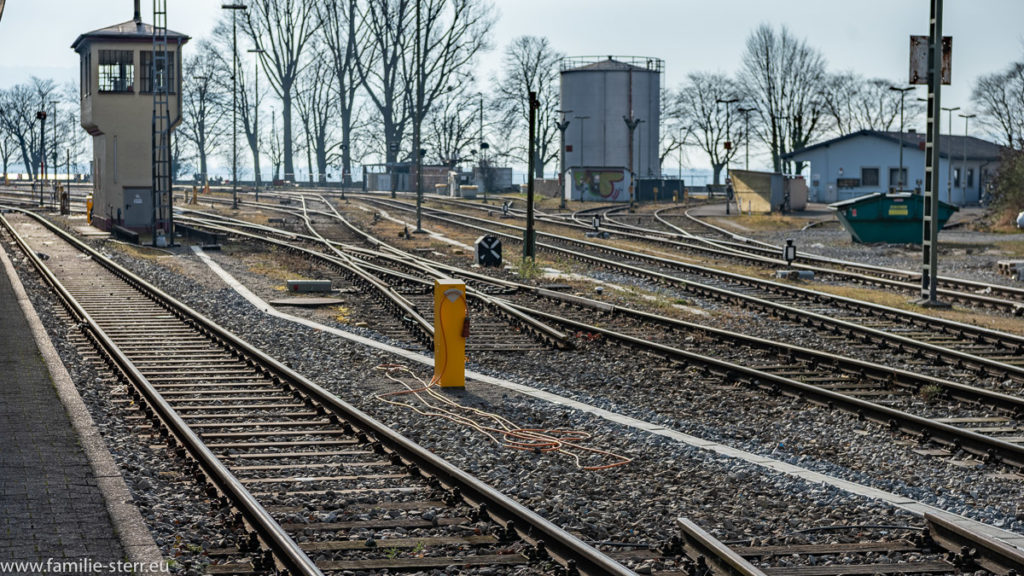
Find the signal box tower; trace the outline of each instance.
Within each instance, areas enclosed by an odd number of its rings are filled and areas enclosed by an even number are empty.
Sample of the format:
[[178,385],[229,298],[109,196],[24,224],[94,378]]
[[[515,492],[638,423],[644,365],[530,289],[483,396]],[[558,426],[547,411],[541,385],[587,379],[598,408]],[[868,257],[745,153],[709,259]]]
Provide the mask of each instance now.
[[171,239],[170,186],[171,177],[170,156],[172,130],[181,122],[181,47],[191,39],[187,36],[166,29],[166,11],[163,2],[155,3],[157,26],[142,23],[139,0],[134,0],[134,19],[82,35],[71,46],[80,56],[81,125],[93,138],[93,224],[103,229],[118,225],[140,232],[154,232],[154,241],[159,229]]

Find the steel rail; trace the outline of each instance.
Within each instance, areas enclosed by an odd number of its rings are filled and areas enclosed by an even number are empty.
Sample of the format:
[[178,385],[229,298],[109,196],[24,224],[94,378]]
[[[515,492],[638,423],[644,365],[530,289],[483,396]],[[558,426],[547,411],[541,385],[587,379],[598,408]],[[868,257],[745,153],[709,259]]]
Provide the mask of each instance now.
[[[722,339],[741,342],[755,348],[771,348],[781,355],[804,358],[820,363],[837,365],[848,370],[872,375],[876,379],[918,388],[928,385],[938,386],[949,393],[952,398],[972,402],[978,402],[1007,410],[1014,414],[1024,414],[1024,399],[996,392],[891,367],[788,344],[766,340],[713,327],[705,326],[647,312],[631,309],[501,279],[500,283],[516,291],[529,292],[548,299],[566,302],[613,314],[620,313],[647,322],[651,322],[681,330],[706,332]],[[496,279],[442,263],[430,262],[431,266],[443,269],[450,275],[477,279],[495,283]],[[500,298],[493,298],[494,304],[515,311],[518,316],[534,319],[532,315],[522,310],[515,304]],[[373,267],[384,274],[397,274],[387,269]],[[411,260],[425,261],[426,259],[410,255]],[[541,326],[550,329],[549,325],[537,322]],[[379,254],[373,254],[378,257],[388,258]],[[404,264],[406,260],[395,260]]]
[[462,498],[474,505],[485,505],[487,513],[509,531],[513,530],[526,541],[545,551],[564,565],[573,565],[581,574],[594,575],[631,576],[633,572],[527,508],[403,436],[354,406],[342,400],[161,290],[110,260],[94,249],[37,215],[26,212],[52,231],[108,269],[120,276],[135,287],[211,336],[250,360],[263,366],[276,376],[336,413],[417,468],[422,475],[434,478],[451,488],[457,488]]
[[[377,239],[355,226],[335,210],[333,206],[321,196],[320,201],[332,209],[330,213],[315,210],[311,212],[338,220],[368,243],[375,247],[376,252],[369,252],[364,249],[317,236],[292,235],[293,237],[324,244],[331,248],[336,247],[372,258],[391,258],[439,279],[448,276],[439,269],[438,264],[426,259],[414,256],[386,242]],[[497,310],[499,314],[514,322],[524,325],[557,347],[567,349],[572,347],[567,335],[476,289],[467,286],[467,293],[472,297]],[[452,268],[464,277],[472,277],[481,282],[500,284],[497,280],[486,276]],[[252,204],[263,209],[268,208],[299,216],[296,210],[258,204]],[[382,273],[397,276],[395,271],[363,264]],[[320,253],[311,251],[312,256],[319,257]],[[261,237],[252,236],[255,240],[265,240]],[[413,277],[405,276],[406,280],[413,281]],[[256,226],[259,230],[264,227]],[[241,223],[245,221],[235,221]]]
[[837,367],[882,381],[918,388],[928,385],[938,386],[958,400],[981,403],[1009,411],[1015,416],[1024,415],[1024,398],[984,389],[897,368],[786,343],[768,340],[719,328],[692,323],[678,319],[598,301],[583,297],[525,285],[522,290],[531,291],[541,297],[595,310],[610,314],[622,314],[646,322],[658,324],[682,331],[707,333],[723,340],[740,342],[753,348],[774,350],[777,354]]
[[[920,282],[920,273],[915,272],[832,258],[807,253],[804,257],[827,263],[872,271],[884,275],[890,275],[894,278],[898,276],[906,279],[911,282]],[[945,276],[940,276],[938,280],[940,285],[967,287],[972,290],[983,290],[990,289],[1024,299],[1024,289],[1007,286],[996,285]],[[692,215],[687,211],[685,216],[700,225],[717,231],[735,240],[748,246],[754,246],[773,251],[780,251],[781,247],[739,235],[700,219]]]
[[829,406],[841,407],[860,416],[902,431],[911,435],[919,435],[926,432],[928,438],[952,446],[958,446],[974,454],[989,458],[998,457],[1001,461],[1024,469],[1024,445],[1018,445],[884,406],[750,367],[684,350],[537,310],[519,307],[534,315],[576,330],[597,334],[644,351],[648,351],[668,358],[701,365],[729,381],[742,380],[753,386],[772,388],[771,384],[790,390],[794,396]]
[[[745,242],[737,247],[730,243],[696,235],[665,220],[656,212],[654,216],[677,232],[669,232],[620,223],[607,216],[600,229],[619,237],[668,245],[674,248],[695,251],[715,257],[740,259],[765,267],[783,267],[826,275],[865,285],[894,288],[910,293],[919,292],[919,277],[904,271],[855,263],[803,253],[800,258],[824,264],[863,270],[859,272],[800,262],[789,263],[780,258],[781,248],[733,234],[734,239]],[[964,291],[948,288],[940,288],[938,293],[949,300],[996,310],[1003,310],[1018,316],[1024,315],[1024,301],[1013,301],[977,293],[980,289],[993,291],[1024,299],[1024,290],[946,278],[944,283],[948,286],[963,285],[976,292]],[[592,226],[579,220],[574,212],[575,223],[547,219],[543,221],[590,231]],[[606,214],[625,210],[620,208],[605,208]],[[726,230],[706,224],[727,234]]]
[[[944,361],[950,359],[986,370],[992,370],[1024,380],[1024,368],[992,360],[809,311],[729,290],[691,281],[631,265],[577,252],[548,243],[538,242],[538,246],[569,257],[608,268],[621,270],[629,274],[680,286],[709,297],[748,303],[790,317],[803,319],[879,340],[886,340],[929,353],[933,358]],[[971,334],[976,338],[999,344],[1009,344],[1024,352],[1024,337],[902,310],[769,281],[687,264],[670,259],[638,254],[596,243],[538,232],[540,235],[628,259],[645,261],[694,273],[723,278],[753,288],[791,294],[816,302],[830,302],[845,308],[866,310],[874,314],[901,317],[931,327],[962,334]],[[522,241],[517,235],[501,232],[437,215],[431,209],[424,209],[424,215],[455,225],[502,236],[513,241]],[[505,227],[520,228],[501,223]],[[407,211],[407,206],[396,204]],[[470,216],[459,217],[480,220]],[[483,219],[484,224],[494,224]]]
[[[368,269],[367,274],[372,271],[429,287],[433,286],[432,282],[424,279],[381,267],[371,263],[361,262],[357,265],[320,252],[274,239],[243,232],[239,230],[183,216],[180,220],[258,241],[265,242],[346,268]],[[513,322],[521,323],[555,346],[564,349],[570,349],[572,345],[567,335],[493,297],[471,287],[466,287],[469,296],[493,308],[501,315]],[[433,326],[419,315],[413,304],[402,298],[408,304],[401,306],[403,313],[423,321],[416,320],[417,325],[429,327],[429,337],[433,338]],[[395,254],[375,253],[354,250],[368,256],[395,260],[404,265],[413,266],[424,260],[411,257],[412,261],[398,258]],[[376,280],[373,285],[383,293],[400,297],[392,288],[385,283]],[[447,275],[431,268],[426,271],[439,279]],[[496,282],[481,275],[473,275],[467,272],[464,276],[473,276],[481,281]],[[324,239],[324,244],[352,248],[337,242]],[[316,237],[297,235],[296,239],[317,240]]]
[[[676,519],[682,538],[682,546],[689,552],[688,556],[709,561],[723,574],[733,576],[767,576],[767,574],[752,564],[723,543],[718,540],[687,518],[680,518]],[[699,565],[696,574],[702,574]]]
[[925,519],[932,538],[951,551],[961,551],[957,560],[967,564],[959,566],[965,573],[972,571],[979,565],[983,568],[995,574],[1024,574],[1024,551],[1007,545],[994,539],[971,532],[963,527],[933,514],[925,513]]
[[[46,282],[58,295],[63,304],[96,344],[153,409],[163,424],[187,451],[221,493],[227,496],[279,562],[294,575],[323,576],[319,569],[244,486],[206,446],[141,372],[47,267],[1,214],[0,220]],[[147,296],[156,300],[157,290],[126,271],[109,265],[104,257],[87,246],[70,237],[41,217],[23,210],[77,248],[86,252],[114,274],[132,284],[137,282],[146,287]],[[177,303],[170,299],[164,306],[170,303],[172,312]]]
[[[801,252],[801,260],[809,260],[820,265],[799,262],[789,263],[781,259],[781,247],[738,235],[693,217],[688,212],[684,215],[698,223],[732,238],[736,243],[708,238],[694,234],[669,222],[660,216],[660,212],[677,208],[671,207],[654,212],[653,216],[676,232],[670,232],[617,222],[608,214],[624,211],[624,207],[597,207],[575,212],[569,217],[573,220],[545,217],[543,221],[584,230],[592,230],[593,226],[580,219],[579,215],[603,210],[606,215],[600,229],[623,238],[666,244],[675,248],[700,252],[715,257],[740,259],[766,267],[779,266],[831,276],[866,285],[895,288],[909,293],[916,293],[919,289],[920,275],[902,270],[875,266],[825,257]],[[1018,316],[1024,315],[1024,290],[1011,287],[943,277],[940,282],[939,294],[949,300],[996,310],[1002,310]],[[979,293],[983,291],[1001,294],[1016,300],[1010,300]],[[452,203],[464,207],[479,207],[442,199],[441,203]],[[828,265],[844,268],[837,269]]]

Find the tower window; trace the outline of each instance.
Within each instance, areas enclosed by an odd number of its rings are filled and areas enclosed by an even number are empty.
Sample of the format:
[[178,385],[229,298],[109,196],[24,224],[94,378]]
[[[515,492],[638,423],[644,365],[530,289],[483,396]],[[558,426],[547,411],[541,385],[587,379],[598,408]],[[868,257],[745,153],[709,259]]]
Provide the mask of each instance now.
[[99,50],[98,85],[99,92],[129,93],[134,91],[134,80],[135,76],[134,65],[134,52],[129,50]]
[[141,93],[152,93],[155,89],[159,89],[165,86],[168,93],[172,94],[176,92],[176,86],[174,74],[175,70],[175,52],[171,51],[166,52],[167,57],[165,62],[157,60],[156,65],[156,83],[154,83],[153,72],[153,67],[154,53],[150,51],[141,51],[140,59]]

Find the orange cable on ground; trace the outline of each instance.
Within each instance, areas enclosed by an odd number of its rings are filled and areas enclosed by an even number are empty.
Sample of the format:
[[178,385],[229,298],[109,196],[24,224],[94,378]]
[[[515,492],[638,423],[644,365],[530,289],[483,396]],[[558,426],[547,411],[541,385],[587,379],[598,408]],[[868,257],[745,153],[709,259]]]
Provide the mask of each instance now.
[[[385,371],[387,378],[402,385],[405,390],[374,395],[378,400],[394,405],[406,407],[421,415],[441,418],[469,427],[510,449],[539,452],[558,452],[572,457],[577,467],[586,470],[604,470],[631,463],[632,459],[612,452],[585,446],[578,443],[592,438],[589,433],[575,430],[520,428],[502,416],[476,408],[461,405],[437,391],[436,375],[431,381],[425,382],[406,366],[395,364],[381,364],[375,368]],[[608,464],[587,466],[582,463],[583,455],[597,455],[612,459]],[[422,386],[415,387],[395,376],[394,372],[403,372]],[[391,399],[410,395],[416,398],[422,405]],[[492,421],[491,425],[474,420],[473,416]],[[458,412],[469,412],[469,416]]]

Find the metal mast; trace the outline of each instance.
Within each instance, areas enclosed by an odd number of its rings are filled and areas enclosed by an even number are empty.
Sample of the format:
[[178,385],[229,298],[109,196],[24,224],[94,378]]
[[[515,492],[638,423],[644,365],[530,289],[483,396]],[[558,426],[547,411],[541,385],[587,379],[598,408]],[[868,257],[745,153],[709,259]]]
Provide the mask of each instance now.
[[157,246],[157,230],[163,230],[166,236],[168,245],[173,245],[173,220],[172,211],[170,134],[171,130],[169,103],[169,74],[170,66],[167,47],[166,0],[153,0],[153,47],[150,75],[153,97],[152,142],[153,235],[153,245]]

